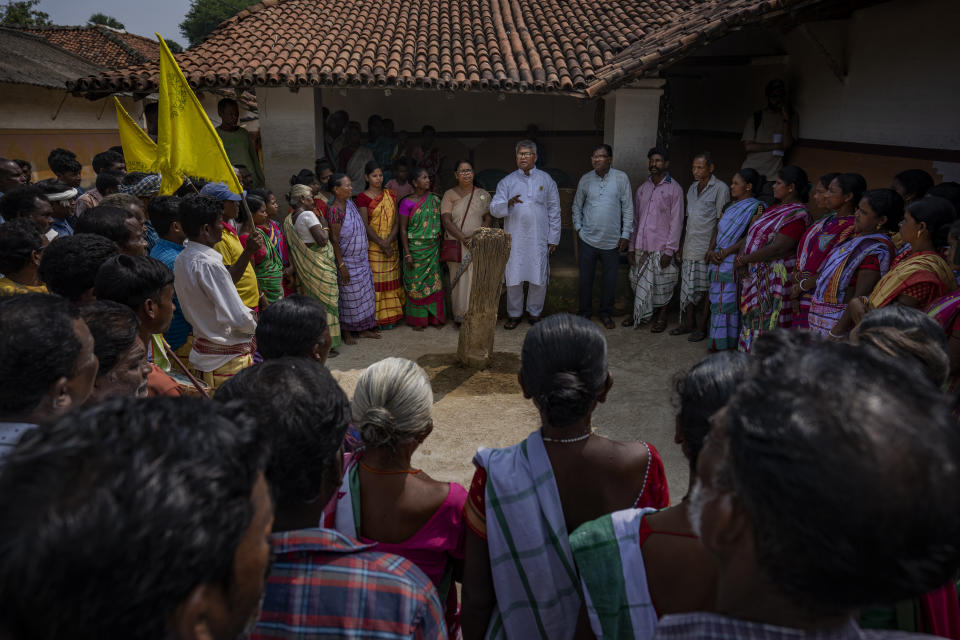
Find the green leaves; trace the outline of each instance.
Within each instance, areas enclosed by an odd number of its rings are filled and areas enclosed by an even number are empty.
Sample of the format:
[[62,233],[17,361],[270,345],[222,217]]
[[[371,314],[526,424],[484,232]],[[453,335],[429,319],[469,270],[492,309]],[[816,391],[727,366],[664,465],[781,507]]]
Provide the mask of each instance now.
[[191,4],[184,21],[180,23],[180,30],[191,46],[199,44],[224,21],[254,3],[249,0],[191,0]]

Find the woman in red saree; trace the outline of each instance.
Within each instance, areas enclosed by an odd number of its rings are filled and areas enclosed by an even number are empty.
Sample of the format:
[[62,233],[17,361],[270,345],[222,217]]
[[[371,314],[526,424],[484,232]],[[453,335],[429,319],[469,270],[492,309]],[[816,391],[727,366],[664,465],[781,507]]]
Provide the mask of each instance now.
[[817,281],[817,274],[830,252],[838,245],[854,235],[855,229],[855,219],[854,212],[867,186],[864,177],[856,173],[844,173],[834,177],[822,199],[828,213],[812,224],[801,239],[798,246],[796,266],[793,275],[793,283],[790,293],[793,314],[792,325],[795,328],[809,329],[808,316],[811,305],[811,295]]
[[[898,304],[923,310],[929,307],[935,300],[956,289],[957,283],[951,268],[939,254],[940,250],[948,244],[949,228],[957,216],[953,205],[945,199],[932,196],[915,201],[908,206],[900,226],[900,234],[903,240],[910,245],[911,249],[903,252],[894,260],[891,270],[878,283],[869,297],[862,296],[849,302],[844,316],[850,315],[848,322],[857,325],[867,311],[893,304]],[[836,334],[830,339],[843,339],[842,335]]]
[[734,264],[737,269],[745,270],[740,300],[741,328],[738,349],[749,352],[756,338],[763,333],[778,328],[791,328],[792,320],[789,304],[785,304],[796,257],[796,245],[809,224],[809,215],[805,204],[811,188],[806,172],[795,166],[786,166],[779,172],[773,188],[776,204],[763,212],[750,226]]

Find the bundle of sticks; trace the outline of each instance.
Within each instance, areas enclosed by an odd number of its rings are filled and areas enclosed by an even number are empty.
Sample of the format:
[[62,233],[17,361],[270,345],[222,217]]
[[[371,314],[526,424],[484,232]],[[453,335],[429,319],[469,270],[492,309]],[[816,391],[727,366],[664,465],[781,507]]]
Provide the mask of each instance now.
[[472,278],[472,287],[467,311],[459,333],[458,360],[464,365],[474,368],[483,368],[487,366],[493,352],[494,336],[505,267],[510,255],[511,239],[509,234],[500,229],[481,227],[472,236],[470,249],[452,283],[453,288],[461,278]]

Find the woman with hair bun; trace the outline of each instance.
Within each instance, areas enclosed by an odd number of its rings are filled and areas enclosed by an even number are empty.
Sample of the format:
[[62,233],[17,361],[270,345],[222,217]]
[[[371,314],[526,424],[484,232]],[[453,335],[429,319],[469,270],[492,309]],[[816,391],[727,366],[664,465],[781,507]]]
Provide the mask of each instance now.
[[462,580],[464,549],[464,509],[467,493],[461,485],[434,480],[421,470],[412,468],[412,455],[430,434],[434,426],[431,416],[433,393],[428,376],[422,368],[410,360],[393,357],[376,362],[365,370],[358,381],[351,404],[353,421],[366,447],[351,459],[343,478],[336,505],[335,528],[346,535],[375,546],[376,551],[397,554],[416,564],[432,581],[446,605],[446,621],[450,637],[457,637],[459,614],[455,581]]
[[730,188],[732,201],[725,208],[715,230],[706,258],[710,283],[709,295],[710,311],[709,347],[712,352],[736,349],[738,341],[740,324],[739,297],[740,279],[734,267],[735,257],[743,247],[744,237],[751,221],[761,214],[765,205],[755,196],[761,192],[764,178],[753,168],[744,168],[734,175]]
[[526,335],[521,354],[520,387],[540,413],[541,427],[519,444],[503,449],[479,449],[474,459],[476,470],[465,509],[467,536],[462,620],[465,638],[495,637],[528,638],[570,638],[579,624],[586,630],[579,584],[568,536],[575,528],[606,513],[632,507],[666,507],[670,502],[662,462],[656,449],[643,442],[620,443],[594,434],[591,419],[597,404],[605,401],[613,382],[607,367],[607,344],[598,326],[586,319],[568,314],[554,314],[534,326]]
[[740,350],[749,352],[757,337],[763,333],[778,328],[790,328],[792,324],[791,308],[786,299],[796,259],[796,247],[810,220],[806,205],[811,188],[805,171],[795,165],[781,168],[774,183],[773,191],[777,204],[763,212],[750,226],[742,252],[736,258],[735,267],[744,271],[740,301],[741,327],[738,345]]
[[[903,219],[900,223],[901,238],[911,246],[910,250],[901,252],[894,260],[890,270],[877,284],[871,293],[851,300],[847,309],[852,326],[858,324],[868,311],[892,304],[898,304],[923,310],[927,309],[934,301],[957,288],[956,280],[950,267],[939,253],[949,242],[949,228],[956,218],[956,213],[952,204],[944,198],[929,196],[908,205]],[[833,339],[843,339],[842,335],[829,336]]]

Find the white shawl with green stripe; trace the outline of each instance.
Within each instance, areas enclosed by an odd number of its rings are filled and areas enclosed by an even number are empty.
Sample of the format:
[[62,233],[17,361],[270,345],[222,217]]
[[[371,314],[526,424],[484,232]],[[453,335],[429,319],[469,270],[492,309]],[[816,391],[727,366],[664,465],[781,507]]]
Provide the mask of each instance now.
[[570,547],[558,490],[540,432],[536,431],[523,442],[505,449],[479,449],[473,462],[487,471],[485,501],[486,531],[497,604],[485,637],[518,639],[539,638],[565,640],[573,637],[581,605],[580,584]]
[[656,512],[653,508],[621,510],[586,523],[578,527],[570,537],[570,546],[580,572],[591,627],[597,638],[616,638],[626,640],[647,640],[653,637],[658,618],[649,592],[639,538],[640,523],[645,514]]

